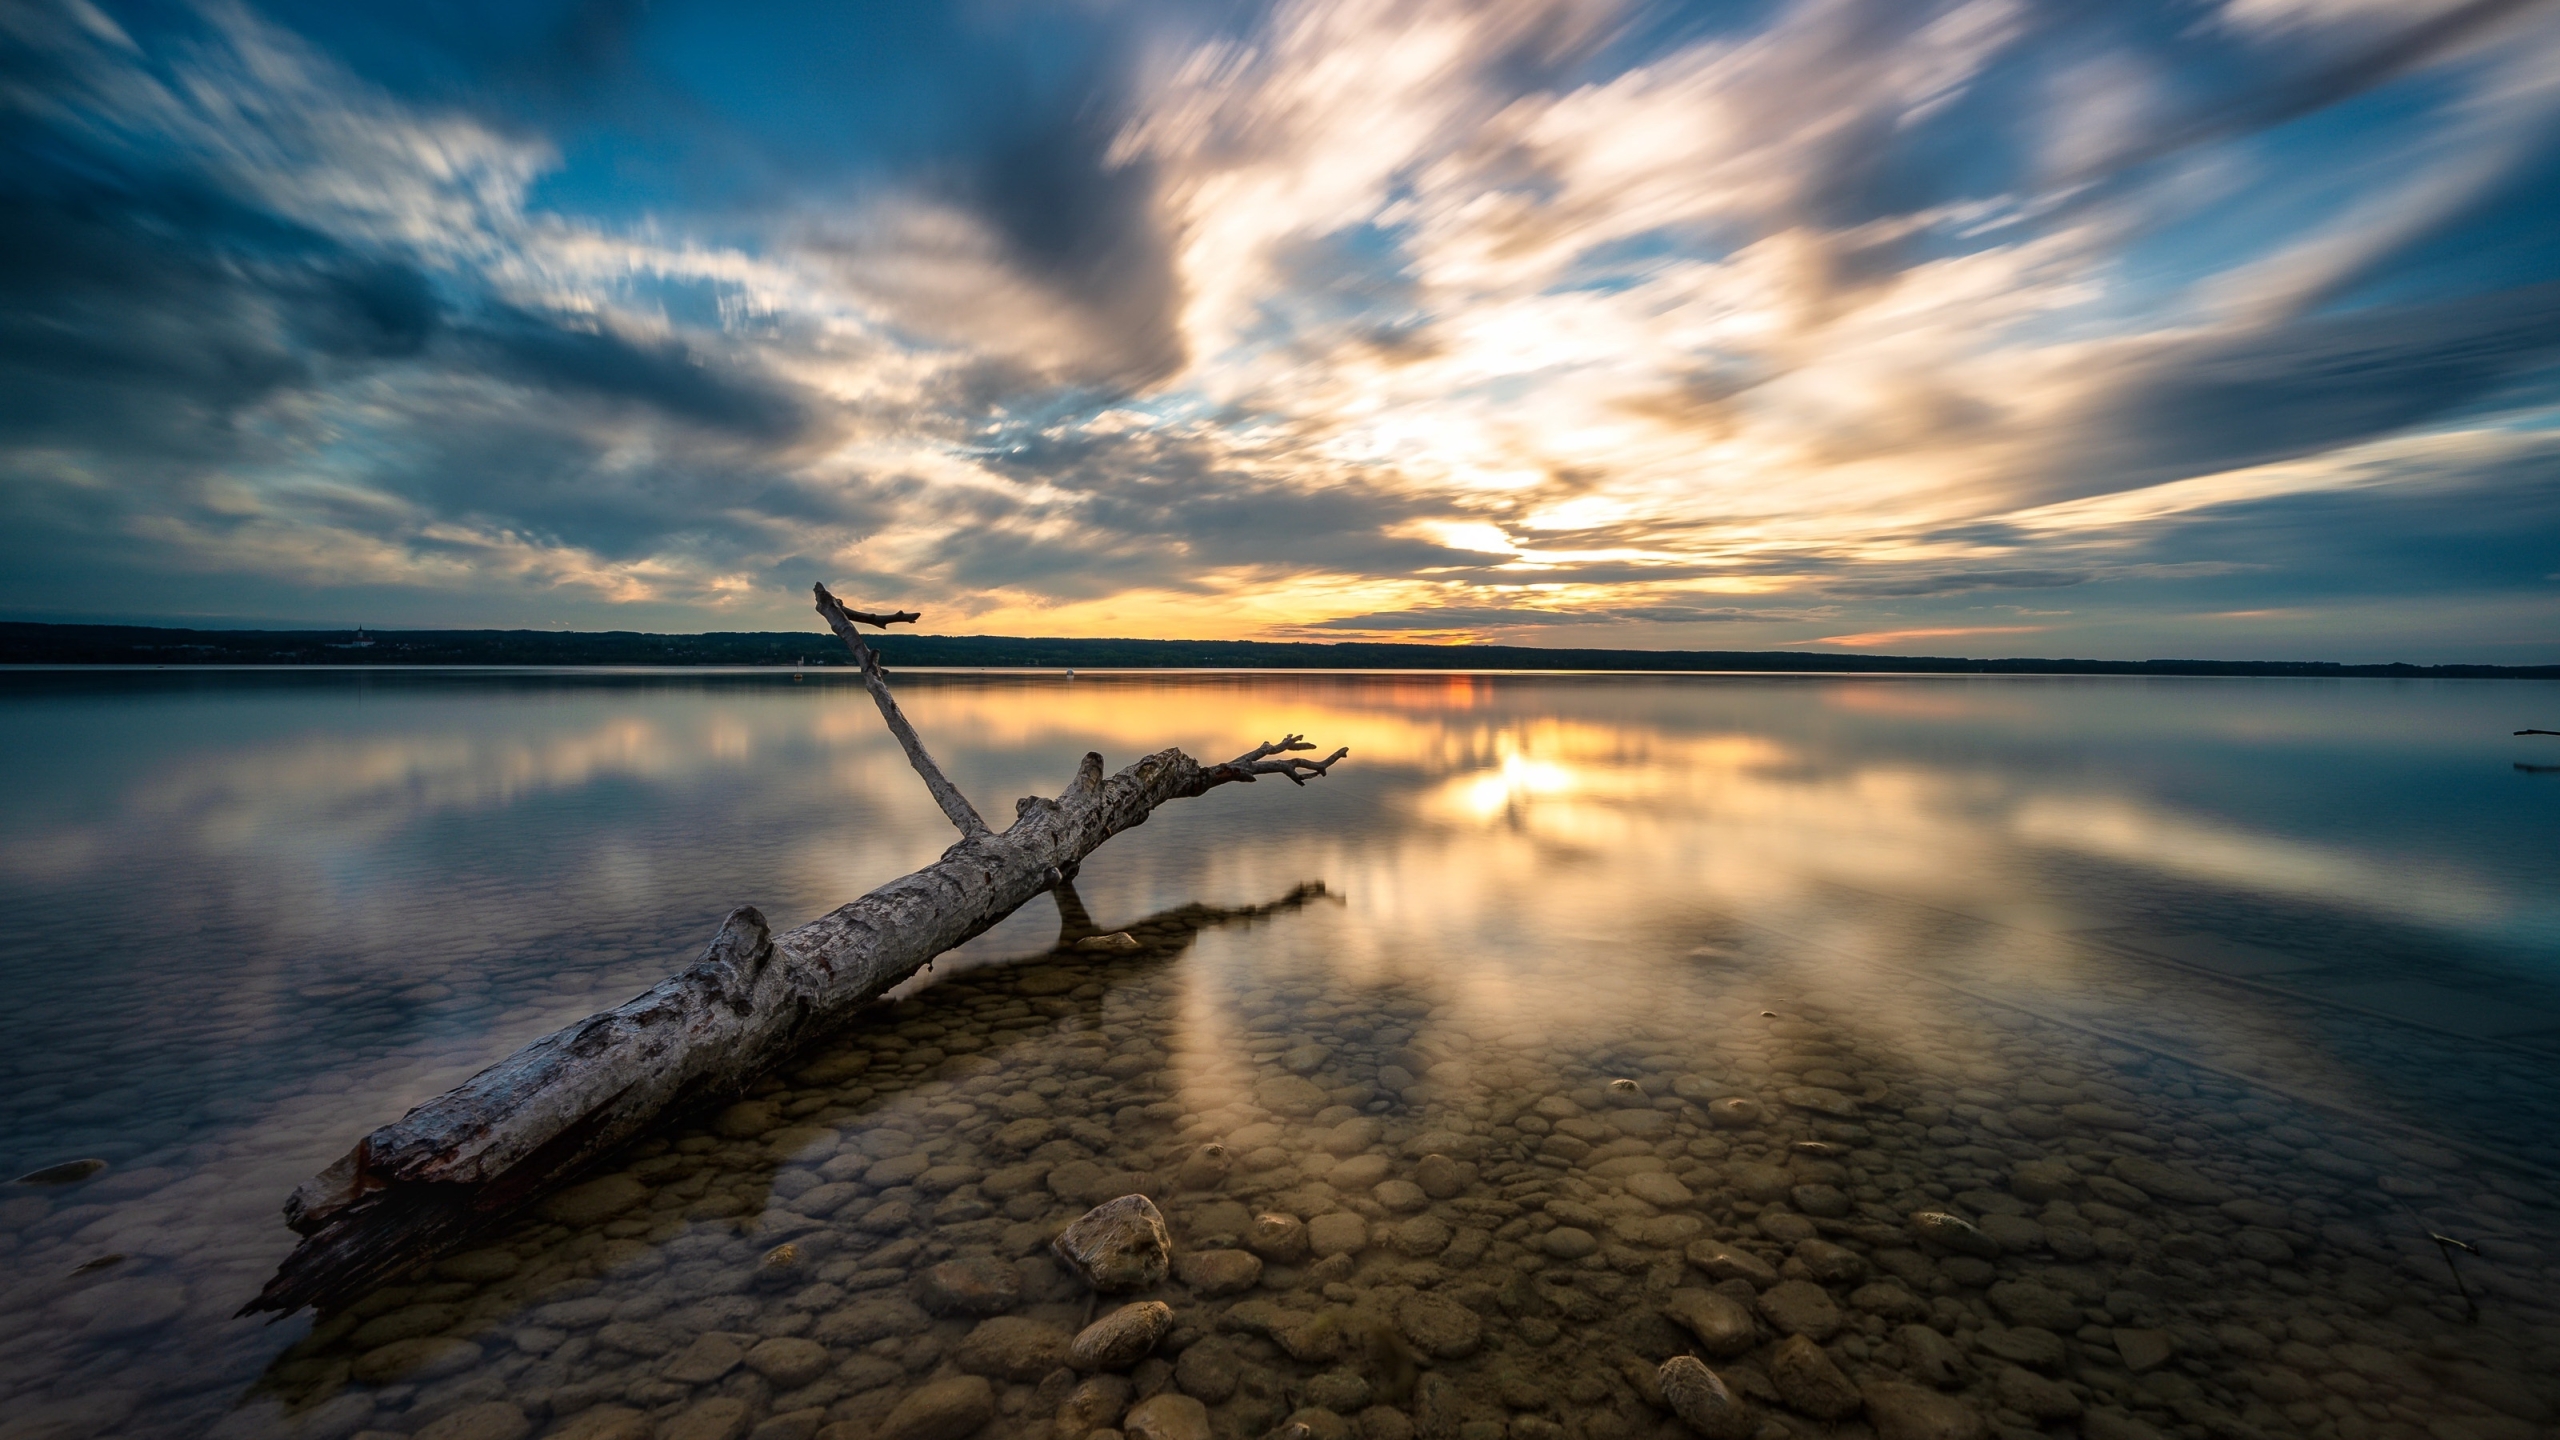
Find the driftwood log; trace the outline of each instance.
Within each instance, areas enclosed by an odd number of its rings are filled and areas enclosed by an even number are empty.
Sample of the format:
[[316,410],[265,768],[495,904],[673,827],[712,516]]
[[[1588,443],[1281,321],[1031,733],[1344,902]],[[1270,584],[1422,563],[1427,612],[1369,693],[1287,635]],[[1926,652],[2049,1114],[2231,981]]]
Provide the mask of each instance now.
[[632,1000],[544,1037],[371,1134],[286,1201],[286,1220],[304,1239],[242,1313],[338,1307],[408,1269],[487,1231],[663,1116],[736,1093],[940,955],[989,929],[1034,897],[1072,879],[1084,857],[1167,802],[1273,774],[1303,785],[1349,753],[1346,747],[1319,761],[1296,754],[1315,748],[1294,734],[1208,767],[1170,748],[1106,776],[1101,756],[1089,752],[1061,795],[1019,799],[1012,824],[995,832],[941,771],[901,711],[857,625],[913,622],[917,614],[852,612],[819,585],[816,608],[848,645],[890,730],[961,838],[934,863],[779,936],[751,906],[732,911],[694,965]]

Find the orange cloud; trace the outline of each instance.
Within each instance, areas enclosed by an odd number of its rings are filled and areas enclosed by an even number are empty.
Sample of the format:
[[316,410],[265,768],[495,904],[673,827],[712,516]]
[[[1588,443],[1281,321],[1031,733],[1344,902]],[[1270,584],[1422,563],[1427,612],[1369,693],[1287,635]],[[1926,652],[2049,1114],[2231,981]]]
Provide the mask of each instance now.
[[1861,647],[1894,643],[1917,639],[2041,632],[2049,626],[2023,626],[1952,627],[1940,628],[1915,628],[1826,637],[1797,643],[1830,644]]

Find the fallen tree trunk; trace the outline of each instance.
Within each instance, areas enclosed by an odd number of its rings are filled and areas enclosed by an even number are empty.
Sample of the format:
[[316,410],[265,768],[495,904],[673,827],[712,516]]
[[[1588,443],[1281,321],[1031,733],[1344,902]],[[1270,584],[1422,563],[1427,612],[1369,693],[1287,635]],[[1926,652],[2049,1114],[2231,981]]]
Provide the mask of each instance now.
[[1167,802],[1272,774],[1300,783],[1324,773],[1348,748],[1317,762],[1293,755],[1312,748],[1294,734],[1220,765],[1203,766],[1174,748],[1150,755],[1106,778],[1100,755],[1088,753],[1060,796],[1019,799],[1012,825],[993,832],[935,763],[900,710],[856,624],[913,621],[916,615],[849,612],[819,585],[818,609],[850,646],[888,726],[962,838],[934,863],[779,936],[751,906],[731,912],[698,962],[629,1002],[544,1037],[366,1137],[329,1169],[297,1189],[284,1207],[289,1225],[305,1238],[242,1313],[337,1307],[419,1263],[486,1231],[663,1116],[738,1091],[940,955],[994,926],[1032,898],[1072,878],[1084,857]]

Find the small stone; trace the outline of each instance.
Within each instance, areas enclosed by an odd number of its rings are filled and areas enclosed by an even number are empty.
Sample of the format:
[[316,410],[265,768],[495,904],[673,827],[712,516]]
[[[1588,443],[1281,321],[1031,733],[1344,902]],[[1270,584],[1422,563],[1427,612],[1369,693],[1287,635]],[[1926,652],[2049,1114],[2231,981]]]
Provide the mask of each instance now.
[[1847,1194],[1834,1186],[1823,1184],[1808,1184],[1793,1187],[1790,1196],[1795,1209],[1807,1215],[1823,1218],[1841,1218],[1849,1214],[1851,1202]]
[[805,1283],[812,1268],[807,1254],[795,1244],[787,1243],[773,1247],[760,1257],[755,1278],[763,1287],[776,1289]]
[[1693,1356],[1681,1355],[1663,1362],[1656,1373],[1656,1382],[1664,1401],[1676,1416],[1706,1440],[1747,1440],[1756,1430],[1748,1410],[1713,1370]]
[[1174,1382],[1183,1392],[1211,1404],[1222,1404],[1234,1394],[1242,1381],[1242,1365],[1226,1341],[1209,1338],[1185,1348],[1176,1362]]
[[543,1217],[573,1228],[583,1228],[599,1225],[646,1201],[650,1194],[649,1188],[630,1175],[613,1174],[565,1189],[543,1200],[536,1208]]
[[1438,1359],[1455,1360],[1475,1353],[1482,1341],[1482,1320],[1473,1310],[1432,1294],[1418,1293],[1406,1296],[1396,1307],[1395,1327],[1417,1348]]
[[475,1284],[485,1284],[508,1278],[517,1273],[521,1262],[511,1251],[482,1249],[453,1254],[439,1261],[436,1266],[437,1274],[446,1279]]
[[1778,1330],[1788,1335],[1807,1337],[1816,1342],[1828,1339],[1842,1324],[1842,1315],[1831,1297],[1822,1287],[1805,1281],[1788,1281],[1775,1286],[1759,1295],[1757,1302],[1760,1313]]
[[1858,1101],[1833,1089],[1817,1086],[1798,1086],[1781,1089],[1780,1097],[1791,1106],[1838,1118],[1853,1118],[1859,1113],[1860,1105]]
[[2082,1307],[2068,1296],[2031,1281],[2011,1281],[1992,1285],[1988,1292],[1991,1303],[2011,1324],[2036,1327],[2057,1332],[2075,1331],[2082,1320]]
[[2133,1187],[2152,1197],[2185,1204],[2217,1205],[2235,1198],[2229,1189],[2199,1175],[2139,1156],[2119,1156],[2109,1165],[2109,1174],[2115,1179]]
[[1745,1097],[1732,1096],[1714,1100],[1705,1107],[1710,1121],[1715,1127],[1739,1129],[1755,1127],[1760,1123],[1765,1113],[1763,1107],[1755,1100]]
[[90,1178],[108,1167],[108,1162],[94,1158],[83,1158],[46,1166],[19,1176],[13,1183],[34,1186],[61,1186],[73,1184]]
[[2117,1328],[2112,1333],[2119,1354],[2128,1370],[2138,1374],[2155,1369],[2167,1363],[2174,1355],[2174,1342],[2168,1332],[2154,1329]]
[[1589,1231],[1573,1226],[1559,1226],[1544,1233],[1536,1242],[1537,1246],[1547,1254],[1559,1259],[1574,1260],[1595,1253],[1600,1245],[1597,1238]]
[[1068,1348],[1067,1362],[1083,1373],[1126,1370],[1151,1353],[1171,1327],[1174,1312],[1162,1302],[1148,1301],[1123,1306],[1097,1319],[1075,1335]]
[[1766,1261],[1746,1251],[1735,1249],[1718,1242],[1701,1240],[1689,1245],[1685,1252],[1688,1262],[1716,1280],[1742,1279],[1762,1290],[1778,1283],[1778,1271]]
[[1661,1306],[1663,1313],[1689,1331],[1710,1354],[1729,1359],[1749,1351],[1757,1342],[1758,1328],[1750,1310],[1732,1297],[1713,1292],[1685,1289],[1672,1291]]
[[1972,1256],[1984,1260],[1997,1259],[2000,1253],[1999,1243],[1962,1217],[1941,1211],[1921,1211],[1910,1215],[1910,1230],[1923,1245],[1940,1251]]
[[1391,1169],[1391,1162],[1387,1155],[1371,1152],[1352,1156],[1333,1166],[1325,1175],[1326,1183],[1343,1192],[1352,1193],[1368,1189],[1386,1179]]
[[1170,1242],[1162,1215],[1146,1196],[1131,1194],[1100,1204],[1073,1223],[1052,1242],[1052,1251],[1094,1290],[1106,1292],[1149,1289],[1164,1282],[1169,1269]]
[[1060,1326],[1020,1316],[998,1316],[982,1321],[954,1347],[953,1358],[961,1370],[973,1375],[998,1377],[1020,1383],[1033,1383],[1066,1363],[1070,1337]]
[[2082,1408],[2080,1400],[2064,1385],[2015,1366],[2002,1369],[1995,1382],[1995,1393],[2003,1406],[2017,1411],[2040,1423],[2044,1423],[2078,1417]]
[[1894,1332],[1895,1341],[1902,1349],[1908,1370],[1933,1385],[1951,1387],[1961,1384],[1966,1375],[1963,1354],[1950,1339],[1935,1329],[1923,1324],[1905,1324]]
[[452,1337],[436,1336],[397,1341],[363,1353],[352,1362],[351,1376],[362,1383],[379,1385],[403,1381],[422,1381],[452,1375],[479,1363],[483,1352],[478,1344]]
[[1255,1217],[1245,1236],[1246,1247],[1265,1261],[1276,1264],[1294,1264],[1305,1257],[1308,1249],[1307,1227],[1295,1216],[1279,1213],[1265,1213]]
[[1868,1261],[1856,1252],[1832,1242],[1810,1238],[1797,1243],[1794,1250],[1795,1257],[1804,1263],[1815,1280],[1827,1284],[1853,1284],[1863,1280],[1869,1272]]
[[1817,1342],[1803,1334],[1795,1334],[1774,1347],[1767,1364],[1768,1375],[1784,1403],[1801,1412],[1822,1420],[1839,1419],[1857,1411],[1863,1403],[1861,1395]]
[[995,1398],[989,1381],[976,1375],[964,1375],[930,1383],[910,1392],[877,1427],[875,1440],[963,1440],[988,1423],[995,1415]]
[[1462,1164],[1443,1154],[1434,1153],[1423,1156],[1415,1167],[1413,1178],[1429,1198],[1436,1200],[1451,1199],[1463,1192],[1468,1181],[1466,1169]]
[[753,1421],[753,1413],[745,1399],[724,1396],[703,1400],[661,1424],[658,1433],[660,1440],[742,1440]]
[[1335,1211],[1317,1217],[1306,1225],[1306,1238],[1310,1252],[1319,1258],[1356,1253],[1366,1248],[1369,1238],[1367,1219],[1355,1212]]
[[2036,1221],[2020,1216],[1993,1213],[1984,1215],[1976,1227],[1999,1245],[2004,1253],[2025,1253],[2046,1248],[2048,1243],[2047,1230]]
[[1113,1373],[1085,1377],[1058,1408],[1055,1433],[1062,1436],[1084,1436],[1095,1430],[1114,1427],[1131,1402],[1135,1391],[1128,1378]]
[[832,1357],[825,1347],[805,1338],[777,1337],[762,1341],[745,1355],[744,1362],[748,1368],[766,1377],[780,1390],[794,1390],[813,1382],[831,1367]]
[[1746,1162],[1736,1162],[1722,1167],[1726,1183],[1745,1199],[1765,1205],[1786,1200],[1796,1181],[1792,1172],[1780,1166]]
[[669,1380],[688,1385],[708,1384],[721,1378],[743,1361],[745,1352],[733,1341],[719,1334],[703,1334],[671,1360],[662,1372]]
[[655,1430],[645,1413],[627,1407],[609,1404],[596,1406],[579,1412],[564,1425],[559,1426],[547,1433],[544,1440],[651,1440]]
[[1256,1098],[1263,1108],[1276,1114],[1292,1118],[1302,1118],[1314,1115],[1331,1102],[1328,1092],[1311,1081],[1296,1075],[1284,1074],[1265,1079],[1256,1088]]
[[2064,1161],[2044,1160],[2024,1163],[2012,1168],[2009,1190],[2020,1198],[2036,1204],[2068,1199],[2079,1183],[2079,1173]]
[[1173,1270],[1180,1283],[1202,1296],[1211,1298],[1242,1292],[1258,1284],[1264,1262],[1248,1250],[1221,1250],[1187,1251],[1175,1258]]
[[1222,1185],[1234,1166],[1234,1155],[1224,1144],[1209,1143],[1201,1146],[1185,1159],[1176,1174],[1176,1187],[1183,1190],[1210,1190]]
[[1649,1204],[1668,1208],[1690,1204],[1696,1199],[1694,1193],[1676,1177],[1664,1172],[1649,1172],[1629,1175],[1624,1183],[1629,1194]]
[[1293,1048],[1283,1053],[1280,1058],[1281,1066],[1295,1075],[1311,1075],[1321,1068],[1332,1055],[1330,1049],[1320,1044],[1306,1043]]
[[1345,1158],[1360,1154],[1378,1144],[1384,1132],[1383,1122],[1375,1117],[1356,1117],[1342,1121],[1326,1134],[1320,1146],[1328,1154]]
[[1438,1254],[1447,1248],[1452,1237],[1451,1228],[1435,1216],[1418,1215],[1394,1225],[1389,1232],[1390,1242],[1397,1251],[1413,1258],[1425,1258]]
[[2069,1353],[2062,1339],[2052,1331],[2039,1327],[2022,1325],[2006,1329],[1988,1328],[1978,1333],[1976,1343],[1981,1350],[1997,1358],[2040,1369],[2057,1370],[2065,1364]]
[[433,1421],[415,1432],[416,1440],[522,1440],[532,1432],[532,1423],[517,1405],[501,1401],[472,1405]]
[[1886,1382],[1870,1384],[1862,1392],[1867,1418],[1881,1440],[1981,1440],[1986,1428],[1978,1410],[1959,1398],[1916,1387]]
[[1127,1412],[1121,1427],[1128,1440],[1210,1440],[1213,1434],[1207,1409],[1199,1400],[1184,1394],[1165,1392],[1141,1401]]
[[990,1257],[979,1256],[947,1261],[930,1267],[919,1277],[916,1290],[918,1301],[927,1312],[939,1316],[989,1316],[1011,1310],[1020,1300],[1020,1276],[1015,1266]]

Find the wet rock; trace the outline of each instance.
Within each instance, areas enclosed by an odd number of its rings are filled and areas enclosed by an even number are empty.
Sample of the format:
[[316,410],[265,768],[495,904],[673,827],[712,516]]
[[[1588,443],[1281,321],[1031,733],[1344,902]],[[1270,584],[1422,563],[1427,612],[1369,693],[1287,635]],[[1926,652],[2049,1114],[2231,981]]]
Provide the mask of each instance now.
[[2063,1161],[2046,1160],[2023,1163],[2012,1169],[2009,1188],[2011,1192],[2026,1201],[2037,1204],[2068,1199],[2078,1185],[2079,1173]]
[[1973,1406],[1959,1398],[1916,1387],[1888,1382],[1870,1384],[1861,1391],[1867,1419],[1877,1432],[1878,1440],[1980,1440],[1986,1430],[1982,1416]]
[[88,1179],[109,1167],[107,1161],[94,1158],[83,1158],[46,1166],[18,1176],[13,1183],[32,1186],[55,1187],[75,1184]]
[[2043,1370],[2059,1370],[2068,1358],[2067,1348],[2059,1336],[2044,1328],[2023,1325],[2005,1329],[1988,1328],[1978,1333],[1975,1344],[1984,1352],[2002,1360]]
[[1451,1228],[1435,1216],[1418,1215],[1397,1224],[1390,1229],[1390,1243],[1399,1252],[1413,1258],[1426,1258],[1440,1253],[1447,1248],[1452,1237]]
[[1664,1361],[1654,1377],[1665,1404],[1685,1424],[1706,1440],[1747,1440],[1757,1429],[1745,1404],[1733,1395],[1716,1373],[1696,1357],[1682,1355]]
[[759,1258],[755,1278],[757,1284],[769,1289],[777,1289],[807,1283],[812,1267],[808,1254],[797,1244],[785,1243],[771,1248]]
[[2112,1332],[2118,1353],[2128,1370],[2138,1374],[2153,1370],[2167,1363],[2174,1356],[2174,1342],[2168,1332],[2154,1329],[2116,1328]]
[[1898,1280],[1881,1280],[1857,1287],[1850,1296],[1850,1303],[1856,1309],[1891,1320],[1913,1320],[1927,1317],[1931,1307]]
[[1099,1205],[1074,1222],[1052,1242],[1052,1250],[1080,1278],[1097,1291],[1109,1292],[1148,1289],[1164,1282],[1169,1269],[1170,1242],[1161,1212],[1145,1196],[1132,1194]]
[[1805,1281],[1787,1281],[1762,1292],[1757,1299],[1758,1310],[1782,1334],[1809,1338],[1817,1342],[1827,1339],[1838,1330],[1842,1322],[1841,1314],[1831,1297],[1822,1287]]
[[1308,1249],[1306,1226],[1296,1217],[1282,1213],[1265,1213],[1255,1217],[1244,1238],[1247,1248],[1267,1262],[1275,1264],[1295,1264],[1306,1256]]
[[917,1299],[926,1311],[937,1316],[986,1316],[1004,1313],[1019,1303],[1021,1296],[1019,1271],[1013,1265],[990,1257],[979,1256],[943,1262],[926,1269],[916,1283]]
[[1221,1186],[1234,1166],[1234,1156],[1224,1144],[1209,1143],[1201,1146],[1185,1159],[1177,1172],[1175,1184],[1179,1190],[1210,1190]]
[[2143,1421],[2113,1409],[2097,1408],[2085,1412],[2081,1422],[2082,1440],[2164,1440],[2159,1432]]
[[1173,1324],[1173,1311],[1161,1302],[1147,1301],[1123,1306],[1093,1321],[1073,1337],[1067,1352],[1067,1362],[1081,1372],[1121,1371],[1131,1367],[1152,1352]]
[[2217,1205],[2235,1198],[2228,1188],[2197,1174],[2140,1156],[2119,1156],[2109,1166],[2110,1176],[2152,1197],[2183,1204]]
[[1854,1118],[1860,1111],[1860,1102],[1833,1089],[1819,1086],[1784,1087],[1779,1097],[1791,1106],[1838,1118]]
[[644,1412],[617,1405],[600,1405],[579,1412],[565,1423],[546,1433],[544,1440],[652,1440],[654,1429]]
[[2015,1366],[2002,1369],[1995,1382],[1995,1393],[2001,1405],[2024,1414],[2041,1424],[2077,1417],[2081,1412],[2081,1402],[2066,1386]]
[[1199,1400],[1184,1394],[1165,1392],[1141,1401],[1126,1413],[1121,1427],[1128,1440],[1211,1440],[1212,1432],[1207,1409]]
[[1325,1175],[1326,1182],[1338,1190],[1348,1193],[1356,1193],[1376,1185],[1388,1177],[1392,1164],[1387,1156],[1372,1152],[1352,1156],[1333,1166]]
[[479,1363],[483,1352],[478,1344],[452,1337],[440,1336],[402,1340],[362,1353],[351,1363],[352,1378],[367,1384],[385,1384],[403,1381],[422,1381],[450,1376]]
[[1795,1183],[1794,1173],[1781,1166],[1747,1162],[1738,1162],[1724,1166],[1723,1173],[1726,1183],[1744,1199],[1766,1205],[1786,1200]]
[[1558,1259],[1573,1260],[1595,1253],[1599,1247],[1598,1239],[1590,1232],[1578,1227],[1561,1225],[1538,1236],[1537,1245],[1545,1253]]
[[415,1432],[416,1440],[523,1440],[532,1433],[533,1424],[516,1404],[500,1401],[471,1405],[433,1421]]
[[612,1174],[565,1189],[544,1199],[535,1207],[543,1217],[574,1228],[583,1228],[601,1224],[646,1201],[650,1194],[649,1188],[628,1174]]
[[746,1399],[724,1396],[701,1401],[662,1423],[658,1432],[660,1440],[742,1440],[752,1423],[753,1414]]
[[1909,1224],[1912,1234],[1925,1246],[1941,1252],[1972,1256],[1984,1260],[1996,1259],[2001,1254],[1999,1243],[1962,1217],[1942,1211],[1920,1211],[1911,1215]]
[[1418,1210],[1428,1204],[1428,1197],[1422,1189],[1411,1181],[1400,1179],[1390,1179],[1373,1186],[1372,1195],[1387,1210],[1400,1213]]
[[743,1362],[746,1353],[740,1346],[723,1335],[704,1333],[671,1360],[661,1372],[669,1379],[681,1384],[692,1385],[708,1384],[719,1379]]
[[1345,1158],[1357,1155],[1377,1145],[1384,1134],[1383,1122],[1375,1117],[1355,1117],[1341,1122],[1328,1132],[1319,1146],[1328,1154]]
[[1176,1279],[1186,1287],[1203,1296],[1212,1298],[1241,1292],[1254,1286],[1262,1275],[1263,1261],[1248,1250],[1223,1250],[1187,1251],[1175,1258],[1173,1269]]
[[1757,1343],[1758,1328],[1750,1310],[1733,1297],[1701,1290],[1674,1290],[1662,1303],[1662,1313],[1686,1329],[1709,1354],[1727,1358],[1744,1354]]
[[778,1390],[794,1390],[811,1383],[831,1368],[832,1358],[826,1348],[808,1339],[795,1337],[778,1337],[763,1341],[745,1354],[744,1363],[750,1369],[772,1381]]
[[1062,1328],[1046,1322],[1018,1316],[1000,1316],[981,1321],[956,1346],[952,1355],[959,1368],[972,1375],[997,1377],[1020,1383],[1032,1383],[1066,1363],[1070,1337]]
[[1778,1283],[1779,1277],[1776,1268],[1756,1255],[1713,1241],[1698,1241],[1689,1245],[1685,1252],[1688,1262],[1716,1280],[1739,1279],[1747,1281],[1757,1288],[1765,1289]]
[[964,1440],[995,1416],[995,1398],[988,1380],[975,1375],[964,1375],[927,1384],[906,1395],[882,1422],[875,1433],[877,1440]]
[[1820,1239],[1806,1239],[1795,1245],[1794,1256],[1803,1262],[1815,1280],[1827,1284],[1853,1284],[1865,1279],[1870,1270],[1867,1260],[1856,1252],[1838,1244]]
[[1335,1211],[1315,1218],[1305,1226],[1309,1251],[1318,1258],[1355,1253],[1366,1248],[1369,1239],[1367,1219],[1355,1212]]
[[2010,1281],[1991,1285],[1988,1294],[1992,1305],[2013,1325],[2031,1326],[2058,1332],[2075,1331],[2082,1322],[2082,1308],[2068,1296],[2031,1281]]
[[1965,1378],[1966,1368],[1962,1353],[1949,1338],[1927,1325],[1906,1323],[1894,1332],[1895,1342],[1903,1351],[1907,1371],[1933,1385],[1951,1387],[1961,1384]]
[[1759,1125],[1765,1113],[1759,1102],[1746,1097],[1731,1096],[1713,1100],[1705,1108],[1712,1124],[1720,1128],[1745,1129]]
[[913,1303],[900,1296],[875,1296],[855,1301],[821,1318],[811,1333],[812,1338],[829,1345],[861,1345],[892,1336],[918,1333],[929,1327],[932,1319]]
[[1256,1086],[1255,1098],[1263,1108],[1279,1115],[1295,1118],[1311,1117],[1330,1103],[1330,1096],[1322,1087],[1297,1075],[1283,1074],[1266,1078]]
[[1795,1334],[1774,1347],[1767,1363],[1769,1378],[1784,1403],[1802,1413],[1824,1420],[1840,1419],[1862,1408],[1862,1396],[1817,1342],[1803,1334]]
[[1455,1360],[1475,1353],[1482,1341],[1482,1320],[1473,1310],[1426,1292],[1407,1296],[1396,1306],[1395,1321],[1397,1330],[1418,1349],[1438,1359]]
[[1696,1197],[1686,1184],[1668,1173],[1648,1172],[1629,1175],[1624,1183],[1629,1194],[1650,1204],[1667,1208],[1691,1204]]
[[1174,1383],[1185,1393],[1213,1405],[1223,1403],[1235,1393],[1241,1382],[1242,1364],[1228,1342],[1213,1338],[1195,1343],[1182,1351],[1175,1365]]
[[1435,1200],[1445,1200],[1455,1197],[1467,1187],[1468,1175],[1466,1167],[1444,1154],[1433,1153],[1423,1156],[1415,1166],[1413,1178],[1428,1197]]
[[1808,1184],[1792,1187],[1790,1197],[1795,1209],[1807,1215],[1823,1218],[1840,1218],[1848,1215],[1851,1208],[1850,1198],[1835,1186],[1824,1184]]
[[1115,1427],[1134,1397],[1134,1387],[1126,1377],[1114,1374],[1099,1374],[1086,1377],[1077,1385],[1058,1409],[1054,1433],[1062,1437],[1079,1437],[1095,1430]]

